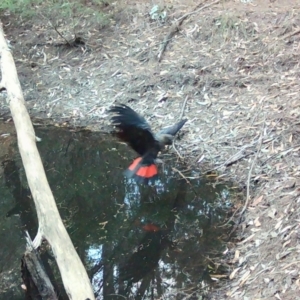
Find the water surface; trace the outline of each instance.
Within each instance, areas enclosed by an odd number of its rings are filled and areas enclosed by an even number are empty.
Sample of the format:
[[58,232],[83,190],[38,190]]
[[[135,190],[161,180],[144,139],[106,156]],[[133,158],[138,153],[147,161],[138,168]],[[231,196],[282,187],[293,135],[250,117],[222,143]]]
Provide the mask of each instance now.
[[[176,170],[180,171],[186,177],[195,177],[195,172],[178,163],[175,155],[170,152],[161,156],[165,163],[160,168],[160,176],[155,186],[141,186],[123,176],[123,171],[136,155],[125,145],[117,142],[108,136],[84,131],[75,133],[65,129],[51,128],[37,129],[37,135],[43,139],[38,145],[50,185],[55,197],[61,216],[82,261],[86,267],[98,299],[197,299],[213,286],[214,280],[225,270],[214,263],[224,249],[224,242],[227,238],[231,228],[219,226],[229,217],[231,192],[227,185],[203,179],[185,179]],[[2,167],[0,185],[1,227],[0,270],[1,284],[0,299],[24,299],[24,294],[21,289],[20,260],[25,250],[24,229],[34,238],[37,230],[37,221],[34,206],[15,141],[0,154]],[[59,293],[60,299],[67,299],[64,293],[51,251],[44,245],[42,253],[42,260]]]

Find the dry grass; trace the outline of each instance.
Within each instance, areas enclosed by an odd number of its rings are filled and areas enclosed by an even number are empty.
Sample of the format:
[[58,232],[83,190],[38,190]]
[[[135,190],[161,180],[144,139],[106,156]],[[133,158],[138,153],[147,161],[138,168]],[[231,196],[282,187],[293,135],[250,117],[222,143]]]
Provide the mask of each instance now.
[[[229,251],[224,259],[232,270],[229,281],[218,289],[212,299],[294,299],[299,293],[299,263],[300,249],[298,244],[299,230],[299,183],[299,151],[300,147],[299,130],[299,59],[300,35],[298,25],[300,20],[299,5],[286,1],[276,2],[262,1],[243,4],[239,1],[224,1],[188,16],[168,44],[159,64],[156,59],[162,42],[169,32],[174,20],[193,10],[200,3],[164,1],[170,18],[164,23],[151,21],[148,14],[152,4],[140,2],[124,4],[125,10],[114,6],[115,16],[114,25],[106,30],[86,29],[88,38],[86,47],[70,48],[64,46],[54,47],[60,40],[49,28],[36,24],[28,29],[7,27],[8,38],[12,40],[21,81],[32,115],[38,117],[51,117],[54,122],[66,122],[73,126],[86,125],[95,130],[107,129],[107,108],[116,101],[130,104],[133,108],[142,113],[157,127],[170,124],[180,116],[184,101],[188,97],[183,114],[190,119],[185,127],[185,137],[175,145],[180,154],[202,171],[212,169],[218,170],[220,178],[226,177],[235,182],[244,190],[247,204],[237,204],[235,218],[240,221],[237,228],[237,243],[228,245]],[[13,31],[17,37],[23,32],[22,40],[13,38]],[[43,39],[44,45],[36,46]]]

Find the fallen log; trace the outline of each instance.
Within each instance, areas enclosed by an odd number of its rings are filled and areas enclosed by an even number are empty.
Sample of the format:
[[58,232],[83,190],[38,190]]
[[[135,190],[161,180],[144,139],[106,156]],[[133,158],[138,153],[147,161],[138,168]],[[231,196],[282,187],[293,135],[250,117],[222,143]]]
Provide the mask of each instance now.
[[95,299],[91,285],[85,269],[75,249],[60,217],[54,198],[46,177],[44,169],[36,144],[35,132],[25,105],[24,99],[13,58],[5,38],[1,21],[0,22],[0,53],[2,78],[0,83],[0,87],[4,88],[7,92],[9,106],[15,126],[17,134],[18,145],[30,189],[33,197],[37,213],[39,225],[38,233],[33,243],[36,248],[40,246],[42,239],[46,239],[51,246],[55,258],[61,275],[66,292],[70,299],[76,299],[80,300]]
[[56,294],[52,284],[48,276],[45,271],[38,252],[34,249],[31,238],[26,231],[27,248],[21,260],[21,268],[22,278],[25,285],[25,291],[26,299],[38,300],[42,299],[53,300],[59,300]]

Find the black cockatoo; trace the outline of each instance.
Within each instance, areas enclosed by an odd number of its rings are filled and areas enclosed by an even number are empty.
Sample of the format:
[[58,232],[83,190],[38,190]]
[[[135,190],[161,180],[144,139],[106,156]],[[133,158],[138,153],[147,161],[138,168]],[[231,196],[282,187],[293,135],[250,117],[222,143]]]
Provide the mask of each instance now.
[[121,140],[125,142],[141,156],[136,158],[124,173],[129,178],[135,178],[136,182],[147,184],[157,178],[158,171],[155,162],[159,151],[163,150],[165,146],[171,144],[176,134],[183,126],[188,119],[183,119],[174,125],[163,129],[156,134],[153,133],[145,118],[126,105],[122,104],[119,104],[112,107],[109,111],[112,115],[111,119],[112,125],[116,126],[116,136]]

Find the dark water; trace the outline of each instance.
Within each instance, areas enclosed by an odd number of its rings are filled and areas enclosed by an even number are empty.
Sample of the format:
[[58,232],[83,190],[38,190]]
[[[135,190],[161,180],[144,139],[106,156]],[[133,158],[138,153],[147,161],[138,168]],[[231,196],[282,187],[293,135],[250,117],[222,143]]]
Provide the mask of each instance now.
[[[38,144],[49,182],[63,220],[81,259],[84,263],[93,284],[97,299],[197,299],[212,287],[216,277],[224,272],[224,268],[213,263],[224,249],[224,240],[228,239],[230,228],[220,226],[229,216],[231,191],[226,185],[200,179],[189,179],[188,183],[174,168],[178,169],[188,177],[195,177],[193,172],[178,164],[174,155],[166,154],[162,157],[166,163],[160,167],[160,179],[154,187],[139,186],[134,181],[124,178],[122,173],[134,155],[125,145],[113,141],[107,136],[87,132],[73,133],[59,128],[37,129],[37,136],[42,137],[42,142]],[[25,299],[21,289],[20,260],[25,249],[23,229],[27,229],[33,239],[37,230],[37,221],[33,203],[20,158],[14,151],[3,159],[0,176],[0,229],[0,299]],[[41,255],[46,268],[60,293],[60,299],[67,299],[62,290],[58,271],[49,249],[45,246]]]

